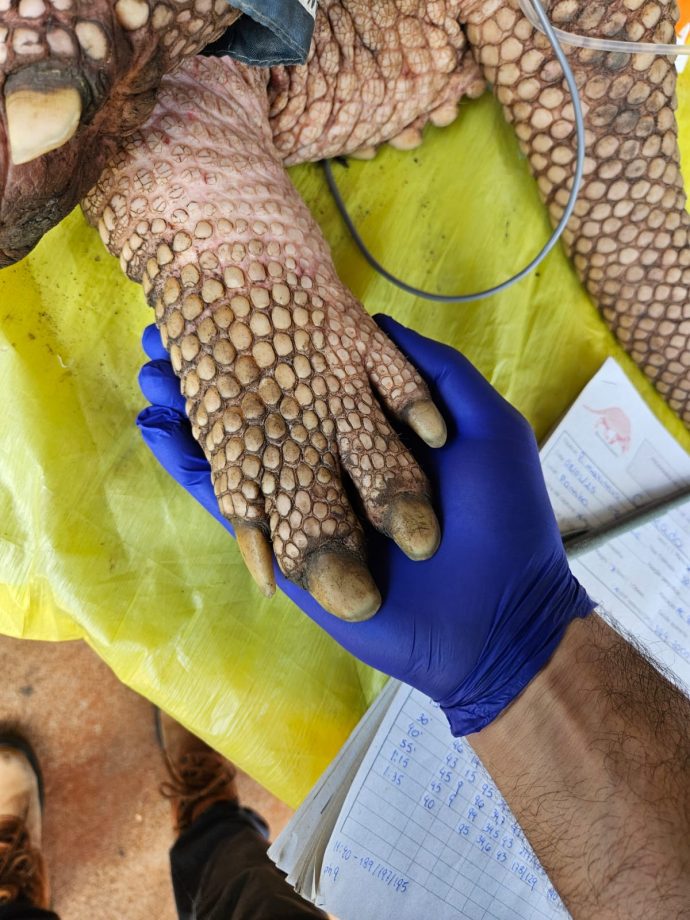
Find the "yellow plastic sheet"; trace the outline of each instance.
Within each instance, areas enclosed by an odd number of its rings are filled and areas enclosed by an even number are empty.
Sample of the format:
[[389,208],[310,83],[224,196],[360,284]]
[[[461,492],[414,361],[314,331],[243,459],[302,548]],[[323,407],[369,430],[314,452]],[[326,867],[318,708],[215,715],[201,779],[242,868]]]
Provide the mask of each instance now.
[[[128,281],[76,211],[22,263],[0,274],[0,633],[49,641],[83,637],[128,686],[160,704],[293,806],[304,796],[383,683],[383,677],[355,662],[281,595],[269,602],[261,598],[245,573],[233,541],[157,464],[141,441],[133,421],[143,402],[135,380],[141,363],[140,332],[151,317],[139,288]],[[533,256],[550,232],[547,217],[516,141],[492,96],[464,105],[457,124],[440,132],[430,128],[422,148],[408,155],[386,148],[372,161],[334,170],[365,239],[389,269],[417,285],[446,292],[482,289],[517,271]],[[471,306],[440,306],[418,301],[391,287],[369,269],[346,236],[316,166],[293,170],[295,181],[332,244],[340,275],[371,311],[385,311],[421,331],[462,349],[503,393],[528,416],[542,437],[609,353],[616,356],[664,423],[689,447],[690,436],[613,341],[560,250],[552,254],[537,274],[503,295]],[[683,145],[690,150],[690,117],[684,117]],[[688,115],[688,78],[681,87],[682,110]]]

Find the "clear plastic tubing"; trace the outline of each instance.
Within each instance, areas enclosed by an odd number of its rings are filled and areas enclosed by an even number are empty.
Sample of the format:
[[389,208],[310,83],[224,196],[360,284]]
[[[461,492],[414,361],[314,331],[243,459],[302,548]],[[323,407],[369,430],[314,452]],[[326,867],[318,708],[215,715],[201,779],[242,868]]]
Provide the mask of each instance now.
[[[558,28],[551,24],[556,36],[561,43],[581,48],[612,52],[639,53],[662,55],[690,55],[690,45],[678,44],[666,44],[628,41],[578,35]],[[546,34],[532,4],[531,0],[518,0],[522,11],[533,27]]]

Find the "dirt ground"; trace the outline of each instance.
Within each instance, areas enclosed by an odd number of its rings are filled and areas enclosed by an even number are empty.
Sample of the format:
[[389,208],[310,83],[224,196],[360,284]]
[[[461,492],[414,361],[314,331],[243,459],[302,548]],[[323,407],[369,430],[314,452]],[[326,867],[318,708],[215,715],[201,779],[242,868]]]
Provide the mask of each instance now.
[[[173,920],[176,916],[170,884],[167,852],[173,841],[169,805],[157,791],[165,775],[155,734],[152,705],[122,685],[103,662],[82,642],[52,643],[21,641],[0,637],[0,720],[18,724],[27,732],[41,762],[45,780],[44,849],[52,885],[54,908],[63,920],[152,920]],[[276,837],[293,812],[245,774],[239,775],[240,799],[263,814]]]

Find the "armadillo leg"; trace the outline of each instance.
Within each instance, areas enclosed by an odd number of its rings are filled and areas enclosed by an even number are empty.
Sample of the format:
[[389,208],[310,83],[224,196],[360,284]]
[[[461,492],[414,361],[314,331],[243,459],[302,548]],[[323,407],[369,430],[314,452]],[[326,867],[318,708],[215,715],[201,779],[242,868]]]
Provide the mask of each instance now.
[[326,243],[285,172],[271,139],[264,72],[225,59],[195,58],[163,82],[155,114],[110,164],[84,203],[85,211],[130,277],[142,281],[181,384],[193,430],[208,457],[221,510],[236,526],[242,553],[264,594],[273,587],[268,537],[282,571],[310,591],[330,611],[348,619],[362,619],[374,613],[381,599],[364,563],[363,533],[341,482],[341,461],[348,469],[374,525],[391,535],[412,558],[424,558],[434,551],[439,537],[424,475],[390,427],[370,390],[370,376],[391,410],[435,444],[443,440],[443,421],[429,409],[429,392],[419,376],[337,279]]
[[[672,61],[664,57],[570,49],[567,53],[580,91],[586,122],[587,157],[583,190],[565,236],[566,246],[585,285],[618,338],[686,423],[690,423],[690,249],[688,245],[688,218],[680,169],[675,116],[675,69]],[[467,34],[487,78],[512,122],[554,220],[561,216],[568,197],[575,154],[573,110],[559,66],[544,35],[536,34],[513,0],[490,0],[466,6]],[[676,7],[672,2],[621,0],[606,5],[578,0],[551,0],[544,5],[555,25],[581,34],[651,42],[673,42]]]
[[475,97],[484,91],[484,83],[459,22],[461,0],[380,0],[320,0],[308,63],[302,66],[272,68],[269,85],[270,117],[276,146],[287,164],[346,154],[373,157],[376,146],[387,140],[400,149],[410,149],[422,142],[422,130],[428,121],[440,126],[449,124],[456,117],[462,96]]

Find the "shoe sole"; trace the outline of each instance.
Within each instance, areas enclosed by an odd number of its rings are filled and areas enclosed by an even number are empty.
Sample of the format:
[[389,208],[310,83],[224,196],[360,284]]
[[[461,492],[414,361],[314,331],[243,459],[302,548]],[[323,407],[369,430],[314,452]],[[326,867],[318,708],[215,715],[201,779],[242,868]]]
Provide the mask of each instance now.
[[38,758],[33,748],[29,742],[25,737],[14,731],[0,731],[0,747],[7,747],[19,751],[26,757],[36,776],[37,780],[41,811],[43,811],[44,805],[44,786],[42,772]]

